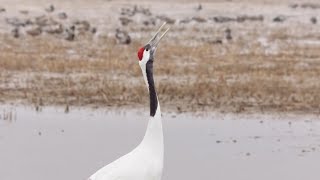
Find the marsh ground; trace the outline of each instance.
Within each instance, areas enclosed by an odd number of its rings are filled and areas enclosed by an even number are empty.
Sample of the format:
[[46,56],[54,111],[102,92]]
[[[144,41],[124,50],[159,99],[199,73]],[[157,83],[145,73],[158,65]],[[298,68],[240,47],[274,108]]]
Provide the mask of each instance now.
[[[320,74],[320,28],[318,20],[320,19],[320,4],[315,1],[241,1],[200,1],[196,3],[189,1],[158,2],[152,1],[71,1],[12,1],[0,0],[0,6],[6,10],[0,13],[0,103],[32,104],[37,107],[55,104],[73,106],[113,107],[122,106],[145,106],[148,102],[136,55],[137,49],[143,45],[163,21],[169,21],[171,28],[170,32],[161,44],[158,50],[155,65],[155,76],[160,100],[165,111],[183,112],[188,111],[255,112],[268,112],[272,111],[289,112],[319,113],[320,95],[320,83],[318,79]],[[121,44],[115,37],[116,29],[127,32],[131,39],[131,44]],[[76,26],[74,39],[68,40],[68,31],[72,25]],[[66,12],[67,18],[59,17],[60,12]],[[50,12],[49,4],[54,4],[54,10]],[[14,37],[17,30],[19,38]],[[40,28],[41,34],[35,34]]]

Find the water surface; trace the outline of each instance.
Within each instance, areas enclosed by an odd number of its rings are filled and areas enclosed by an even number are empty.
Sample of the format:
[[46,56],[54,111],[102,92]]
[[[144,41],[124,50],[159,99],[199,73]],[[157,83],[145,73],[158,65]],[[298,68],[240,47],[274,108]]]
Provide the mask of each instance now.
[[[272,180],[320,180],[320,117],[308,115],[267,115],[255,114],[251,115],[219,114],[213,113],[207,116],[197,116],[190,114],[183,114],[177,115],[164,113],[163,117],[165,141],[165,147],[164,180],[174,179],[179,180],[211,179],[230,180],[246,180],[251,179]],[[148,116],[147,110],[128,110],[94,109],[86,108],[72,109],[66,115],[63,108],[51,107],[43,108],[41,112],[37,112],[31,107],[0,106],[0,180],[77,180],[84,180],[101,167],[111,162],[120,156],[131,150],[141,141],[147,124]]]

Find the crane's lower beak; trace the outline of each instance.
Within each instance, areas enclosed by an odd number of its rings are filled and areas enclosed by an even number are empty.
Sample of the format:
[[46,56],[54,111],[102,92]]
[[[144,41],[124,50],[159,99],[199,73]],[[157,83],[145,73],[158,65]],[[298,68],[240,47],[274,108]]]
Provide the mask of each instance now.
[[158,37],[160,32],[166,24],[166,23],[165,21],[155,34],[150,40],[148,43],[148,45],[149,43],[151,47],[154,52],[155,52],[158,45],[161,40],[169,30],[170,28],[170,27],[166,29],[164,33],[159,37]]

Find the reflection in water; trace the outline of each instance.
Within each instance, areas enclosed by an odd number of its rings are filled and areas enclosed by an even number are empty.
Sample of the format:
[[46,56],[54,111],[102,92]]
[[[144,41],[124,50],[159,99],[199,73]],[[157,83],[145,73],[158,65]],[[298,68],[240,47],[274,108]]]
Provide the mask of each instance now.
[[14,107],[1,107],[0,122],[1,120],[11,123],[15,121],[16,121],[17,117],[17,113]]

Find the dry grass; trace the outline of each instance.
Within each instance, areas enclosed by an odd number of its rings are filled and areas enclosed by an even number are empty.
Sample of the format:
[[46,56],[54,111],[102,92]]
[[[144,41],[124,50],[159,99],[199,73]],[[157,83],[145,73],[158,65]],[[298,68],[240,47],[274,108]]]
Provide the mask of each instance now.
[[[187,111],[212,110],[239,112],[248,111],[274,111],[307,112],[318,113],[320,101],[320,83],[318,79],[320,75],[320,56],[319,45],[298,44],[301,41],[313,39],[317,40],[316,34],[307,36],[293,34],[286,28],[271,28],[267,34],[259,28],[240,29],[239,32],[246,33],[245,37],[235,33],[234,38],[231,42],[220,45],[189,37],[177,37],[167,38],[158,50],[155,65],[155,74],[160,100],[165,110]],[[147,105],[148,99],[137,61],[136,52],[143,40],[136,38],[130,46],[117,45],[114,39],[95,39],[91,37],[84,37],[74,42],[69,42],[48,36],[26,37],[18,40],[2,34],[0,49],[0,102],[16,102],[31,103],[38,107],[40,106],[56,104],[82,106],[86,105],[99,106],[136,106]],[[204,35],[211,34],[221,34],[222,30],[218,27],[217,29],[205,29],[201,31]],[[258,40],[262,36],[270,43],[266,45]],[[197,45],[185,44],[186,41],[192,42]],[[173,34],[181,30],[178,26]],[[192,29],[199,34],[199,29]]]

